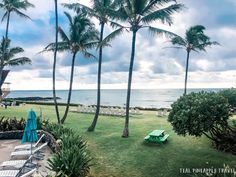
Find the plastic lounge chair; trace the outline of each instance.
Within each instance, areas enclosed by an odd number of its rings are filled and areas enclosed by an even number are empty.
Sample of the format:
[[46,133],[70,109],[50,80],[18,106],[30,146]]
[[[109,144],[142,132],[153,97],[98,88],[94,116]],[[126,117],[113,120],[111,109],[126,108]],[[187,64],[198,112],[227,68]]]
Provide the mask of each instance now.
[[28,163],[31,161],[32,157],[32,155],[26,160],[12,160],[3,162],[0,166],[0,167],[5,168],[10,168],[19,169],[23,167]]
[[[31,149],[31,144],[24,144],[26,145],[21,145],[17,146],[14,148],[16,152],[16,150],[22,150],[20,149],[27,150]],[[42,139],[45,135],[46,134],[43,134],[36,143],[32,145],[32,148],[36,148],[41,141]]]
[[[11,153],[11,157],[18,156],[30,156],[31,154],[31,150],[25,150],[21,151],[16,151]],[[32,150],[32,154],[34,154],[38,152],[43,148],[46,146],[47,146],[48,143],[47,142],[38,147]]]
[[21,174],[21,171],[23,170],[0,170],[0,177],[27,177],[33,174],[36,170],[36,168],[33,169],[23,174]]

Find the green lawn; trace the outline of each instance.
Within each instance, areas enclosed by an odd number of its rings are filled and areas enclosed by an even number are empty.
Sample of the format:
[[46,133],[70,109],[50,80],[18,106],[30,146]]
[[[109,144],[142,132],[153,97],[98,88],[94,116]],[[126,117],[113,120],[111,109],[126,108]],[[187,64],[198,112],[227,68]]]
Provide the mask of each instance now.
[[[179,136],[173,132],[172,128],[165,118],[156,117],[154,112],[148,111],[150,112],[143,112],[143,115],[137,116],[132,116],[130,122],[130,137],[126,139],[120,137],[121,135],[123,127],[124,119],[115,117],[101,116],[98,122],[96,132],[92,133],[85,132],[88,126],[89,126],[94,116],[85,114],[70,113],[65,125],[75,130],[87,140],[89,149],[94,160],[94,165],[91,171],[91,176],[102,177],[167,177],[190,176],[193,175],[183,174],[180,173],[180,168],[208,168],[212,167],[217,168],[227,164],[236,169],[236,157],[228,153],[219,152],[211,147],[211,142],[205,137],[199,138]],[[27,117],[27,110],[34,108],[39,115],[39,107],[42,108],[45,119],[49,119],[56,122],[54,110],[52,106],[47,106],[25,105],[27,106],[10,108],[6,110],[0,107],[0,116],[19,117]],[[155,129],[164,129],[170,136],[169,141],[163,145],[148,145],[143,143],[143,139],[148,133]]]

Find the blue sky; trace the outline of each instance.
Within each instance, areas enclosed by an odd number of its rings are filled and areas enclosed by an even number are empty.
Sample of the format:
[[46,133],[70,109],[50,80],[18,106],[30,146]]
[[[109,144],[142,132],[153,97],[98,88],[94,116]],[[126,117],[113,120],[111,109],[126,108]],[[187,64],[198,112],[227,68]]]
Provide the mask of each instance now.
[[[187,28],[194,25],[199,24],[203,25],[207,28],[206,33],[214,40],[218,41],[222,46],[213,47],[208,49],[207,53],[192,53],[190,60],[189,87],[196,88],[209,88],[236,87],[236,53],[235,49],[236,33],[236,0],[179,0],[178,2],[185,4],[186,9],[179,13],[174,15],[174,23],[171,27],[155,23],[151,25],[164,28],[183,36]],[[33,63],[29,66],[23,66],[15,68],[10,68],[11,72],[7,80],[12,83],[12,89],[51,89],[51,85],[52,65],[53,57],[51,53],[38,54],[47,44],[54,41],[54,11],[53,0],[28,0],[36,6],[26,12],[32,19],[32,21],[20,18],[14,15],[12,16],[10,24],[9,35],[12,40],[12,46],[22,46],[25,50],[24,55],[30,57]],[[137,38],[137,48],[133,81],[133,88],[183,88],[186,55],[185,51],[164,48],[169,46],[168,39],[157,36],[150,36],[147,31],[140,31]],[[103,73],[102,78],[103,88],[126,88],[128,73],[130,53],[131,37],[131,33],[127,33],[112,42],[112,47],[104,49],[104,54]],[[97,60],[84,58],[78,54],[76,65],[75,79],[74,88],[96,88]],[[71,59],[71,53],[60,53],[58,58],[57,73],[57,89],[67,89],[68,87]],[[67,28],[67,21],[63,13],[66,9],[60,8],[60,26],[65,29]],[[5,30],[5,22],[0,24],[0,34],[4,36]],[[59,0],[59,3],[65,3],[76,2],[76,0]],[[82,4],[90,5],[88,0],[80,0]],[[108,26],[105,33],[108,34],[112,29]],[[98,24],[95,19],[94,24]],[[2,10],[0,14],[2,17]]]

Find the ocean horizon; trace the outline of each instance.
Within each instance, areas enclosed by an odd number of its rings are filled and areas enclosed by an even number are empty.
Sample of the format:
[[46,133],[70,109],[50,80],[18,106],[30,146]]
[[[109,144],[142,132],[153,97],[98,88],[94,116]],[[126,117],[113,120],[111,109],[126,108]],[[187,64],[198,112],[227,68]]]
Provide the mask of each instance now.
[[[177,100],[183,93],[183,89],[132,89],[131,97],[131,101],[130,105],[133,107],[156,108],[170,108],[171,104]],[[108,106],[125,106],[126,98],[126,89],[101,89],[101,105]],[[96,105],[96,95],[97,89],[79,89],[72,91],[71,103],[77,104],[90,105]],[[8,98],[29,97],[52,97],[52,90],[13,90],[8,96]],[[68,91],[66,90],[57,90],[57,97],[62,98],[57,101],[61,103],[66,103]],[[188,93],[193,92],[207,91],[208,92],[212,91],[215,92],[222,90],[224,88],[199,88],[195,89],[188,89]],[[51,102],[53,101],[48,101]]]

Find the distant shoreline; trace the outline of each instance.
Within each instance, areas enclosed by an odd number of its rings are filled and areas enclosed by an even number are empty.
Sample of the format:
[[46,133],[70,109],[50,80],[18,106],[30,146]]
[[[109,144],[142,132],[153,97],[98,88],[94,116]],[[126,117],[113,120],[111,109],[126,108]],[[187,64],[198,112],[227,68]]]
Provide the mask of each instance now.
[[[172,103],[174,103],[179,97],[183,95],[183,89],[133,89],[131,93],[131,100],[130,107],[136,107],[152,109],[170,108]],[[8,96],[15,100],[19,100],[22,102],[30,101],[31,102],[41,102],[38,104],[42,104],[42,102],[47,102],[44,104],[53,104],[53,94],[51,90],[47,91],[48,90],[36,90],[32,91],[26,90],[24,91],[12,91]],[[101,92],[101,105],[108,106],[115,106],[124,107],[125,105],[127,93],[126,89],[103,89]],[[72,105],[77,105],[81,104],[86,105],[95,105],[97,97],[97,91],[93,89],[87,90],[73,90],[72,92],[71,101],[70,101]],[[68,91],[60,90],[57,91],[58,103],[65,105],[67,104]],[[203,91],[210,92],[217,92],[222,89],[188,89],[188,92],[199,92]]]
[[[184,88],[133,88],[135,89],[131,89],[134,90],[184,90]],[[194,90],[212,90],[216,89],[217,90],[224,89],[233,88],[231,87],[227,87],[223,88],[189,88],[187,89]],[[10,90],[14,92],[20,91],[25,92],[29,91],[31,92],[35,92],[34,91],[36,92],[41,91],[49,91],[53,92],[52,91],[51,89],[44,89],[40,90],[40,89],[38,90]],[[94,90],[98,90],[95,88],[89,88],[87,89],[74,89],[71,91],[81,91]],[[125,88],[118,88],[112,89],[108,88],[104,88],[100,90],[128,90]],[[66,89],[57,89],[59,90],[55,90],[58,91],[69,91]]]
[[[40,105],[45,105],[52,106],[56,105],[52,102],[38,101],[26,101],[14,100],[18,102],[18,104],[25,104]],[[172,109],[168,108],[164,108],[166,107],[160,108],[156,108],[146,107],[142,107],[137,106],[133,107],[129,107],[132,108],[141,110],[154,111],[162,110],[166,110],[168,111]],[[86,106],[93,107],[97,105],[86,105],[82,104],[70,103],[71,108],[72,107],[82,106]],[[122,106],[108,105],[102,105],[99,107],[106,108],[112,108],[110,107],[122,108]],[[66,103],[60,103],[59,101],[58,105],[61,106],[65,106],[68,104]],[[123,107],[124,109],[124,106]]]

